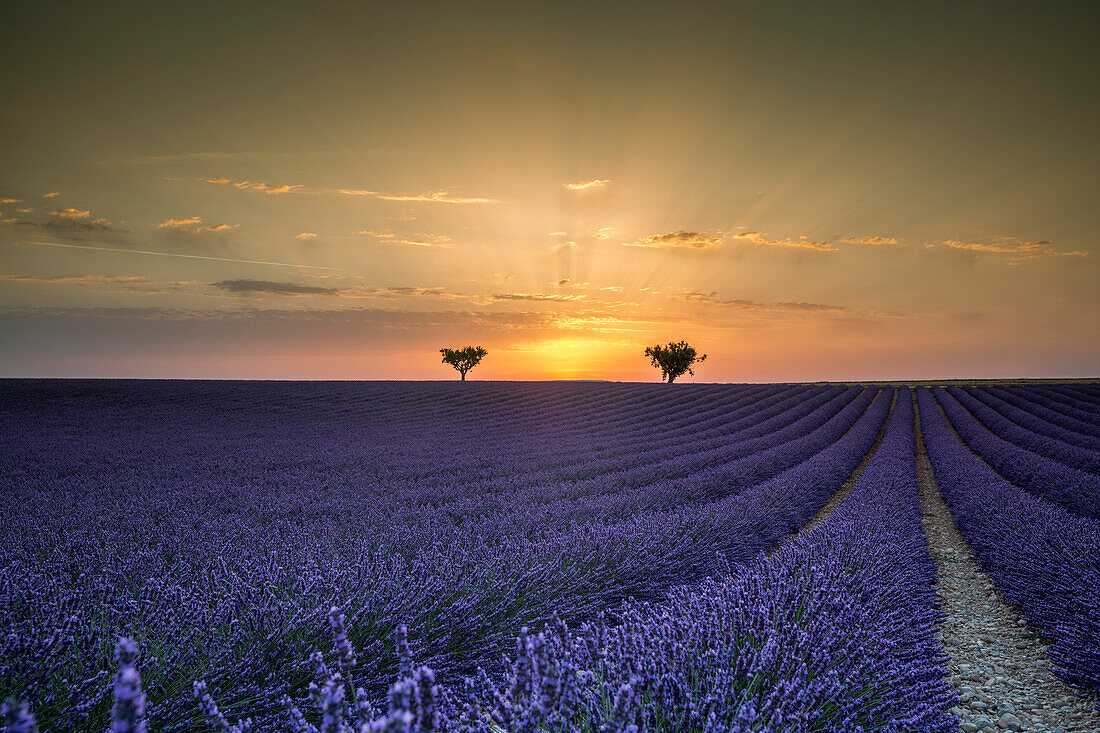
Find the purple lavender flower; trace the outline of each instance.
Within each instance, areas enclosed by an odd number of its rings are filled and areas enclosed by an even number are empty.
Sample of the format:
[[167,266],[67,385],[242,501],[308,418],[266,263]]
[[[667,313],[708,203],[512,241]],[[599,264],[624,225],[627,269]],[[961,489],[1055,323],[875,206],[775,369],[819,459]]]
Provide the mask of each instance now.
[[142,691],[140,675],[135,665],[139,649],[132,640],[123,636],[118,642],[115,655],[120,667],[113,680],[114,702],[111,712],[110,733],[146,733],[145,712],[145,696]]
[[340,668],[346,675],[356,666],[356,658],[354,649],[347,638],[345,627],[345,617],[337,607],[332,607],[329,614],[330,625],[334,635],[334,647]]
[[0,706],[0,715],[3,719],[5,725],[4,730],[8,733],[38,733],[38,727],[34,717],[26,703],[9,697]]

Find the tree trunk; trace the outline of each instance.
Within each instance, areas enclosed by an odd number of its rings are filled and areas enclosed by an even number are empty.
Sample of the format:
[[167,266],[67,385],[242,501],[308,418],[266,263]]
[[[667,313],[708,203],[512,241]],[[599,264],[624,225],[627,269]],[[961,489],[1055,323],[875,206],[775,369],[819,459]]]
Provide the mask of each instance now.
[[461,376],[461,381],[465,381],[466,379],[466,374],[465,370],[460,372]]
[[670,374],[668,377],[668,383],[670,384],[674,382],[675,376]]

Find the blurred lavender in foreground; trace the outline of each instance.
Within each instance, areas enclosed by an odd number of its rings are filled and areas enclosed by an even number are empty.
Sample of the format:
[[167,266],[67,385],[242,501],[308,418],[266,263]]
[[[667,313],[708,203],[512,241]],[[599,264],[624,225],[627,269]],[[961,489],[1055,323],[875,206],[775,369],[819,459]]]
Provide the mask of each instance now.
[[141,678],[136,666],[138,651],[137,645],[129,638],[121,637],[116,647],[115,657],[120,666],[113,680],[114,702],[111,712],[110,733],[146,733],[145,714],[145,696],[141,688]]

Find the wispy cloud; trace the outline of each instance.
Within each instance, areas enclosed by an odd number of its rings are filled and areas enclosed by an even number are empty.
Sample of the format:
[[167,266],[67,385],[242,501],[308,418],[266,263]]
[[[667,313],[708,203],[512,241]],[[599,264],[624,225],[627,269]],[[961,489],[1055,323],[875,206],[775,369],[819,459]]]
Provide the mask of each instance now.
[[244,190],[255,191],[267,194],[275,195],[293,192],[299,192],[304,187],[300,184],[281,184],[277,185],[264,182],[255,182],[246,180],[234,181],[225,177],[216,177],[212,178],[201,178],[198,180],[208,183],[225,186],[231,186],[239,190]]
[[618,236],[618,232],[616,228],[612,226],[599,227],[593,234],[593,237],[597,239],[609,239],[613,237]]
[[559,294],[523,293],[502,293],[491,296],[494,300],[517,301],[542,301],[561,302],[576,301],[584,299],[585,295]]
[[196,216],[183,219],[170,218],[160,222],[157,226],[162,229],[176,229],[187,228],[201,225],[202,219]]
[[900,243],[898,239],[893,237],[877,236],[864,236],[862,237],[845,237],[839,238],[839,242],[854,244],[879,245],[896,245]]
[[79,220],[89,218],[92,213],[88,210],[81,210],[73,208],[65,208],[51,212],[51,215],[66,220]]
[[388,201],[412,203],[422,202],[452,204],[495,204],[500,202],[496,199],[483,197],[467,197],[455,195],[445,190],[439,190],[422,193],[399,193],[362,189],[345,188],[325,189],[308,188],[301,184],[274,184],[262,181],[234,180],[224,176],[198,178],[201,182],[238,189],[244,191],[251,191],[274,195],[289,193],[298,193],[320,195],[332,195],[373,198]]
[[609,179],[591,179],[591,180],[576,182],[568,182],[564,184],[564,188],[571,191],[588,191],[606,188],[612,181]]
[[171,292],[178,292],[198,283],[191,281],[167,281],[153,280],[143,276],[90,274],[51,276],[23,275],[6,275],[0,275],[0,281],[47,285],[74,285],[93,288],[102,292],[128,292],[146,294],[165,294]]
[[450,236],[427,233],[423,234],[419,233],[408,235],[400,235],[390,232],[380,232],[372,230],[360,230],[353,233],[361,236],[365,236],[388,243],[401,244],[424,247],[447,247],[452,240]]
[[390,193],[361,189],[336,189],[335,193],[347,196],[366,197],[389,201],[406,202],[428,202],[454,204],[497,204],[499,200],[490,198],[478,197],[465,197],[455,196],[446,191],[437,191],[419,194]]
[[239,280],[225,280],[213,283],[212,286],[232,293],[245,295],[270,294],[286,296],[319,295],[334,295],[339,293],[341,289],[299,284],[288,282],[280,282],[261,280],[237,279]]
[[191,233],[208,232],[227,232],[239,228],[239,225],[220,224],[212,225],[204,225],[201,217],[194,216],[182,219],[170,218],[158,223],[157,228],[163,230],[168,230],[174,232],[187,232]]
[[947,248],[1003,257],[1012,265],[1042,257],[1085,257],[1088,253],[1080,250],[1068,251],[1055,250],[1053,243],[1049,240],[1026,241],[1013,237],[997,237],[990,241],[984,242],[970,242],[958,240],[946,240],[939,244],[930,244],[925,246],[930,247],[942,246]]
[[795,302],[787,301],[781,301],[774,304],[774,307],[783,310],[803,311],[812,312],[834,312],[847,311],[847,308],[840,306],[802,301]]
[[60,196],[60,192],[59,192],[53,191],[55,192],[49,192],[42,195],[42,198],[55,198]]
[[292,263],[285,263],[208,255],[203,255],[175,252],[168,252],[122,248],[105,247],[38,241],[17,242],[17,246],[22,245],[41,246],[74,249],[104,252],[191,259],[264,265],[273,266],[299,268],[315,270],[340,271],[341,268]]
[[296,239],[305,241],[306,240],[312,240],[317,238],[317,234],[313,232],[301,232],[295,236]]
[[103,284],[153,282],[144,277],[138,276],[81,275],[43,276],[0,274],[0,280],[11,282],[56,283],[88,283]]
[[378,287],[358,285],[339,287],[328,287],[289,282],[261,280],[244,279],[222,281],[210,284],[215,288],[239,295],[268,295],[297,297],[318,295],[357,299],[394,299],[427,297],[431,298],[462,299],[476,297],[450,291],[442,287],[404,286]]
[[201,217],[193,216],[186,218],[170,218],[158,223],[157,229],[165,240],[179,249],[190,251],[216,251],[220,254],[226,254],[232,245],[236,245],[239,234],[239,224],[204,224]]
[[7,204],[18,203],[22,202],[22,199],[10,198],[0,198],[0,204]]
[[701,249],[716,247],[722,243],[721,238],[709,234],[690,231],[678,231],[665,234],[653,235],[631,242],[624,242],[623,246],[646,248],[678,248]]
[[[58,237],[82,240],[90,237],[115,241],[119,232],[124,231],[117,228],[105,218],[90,219],[91,211],[74,209],[61,209],[49,213],[54,218],[41,221],[13,217],[0,219],[0,224],[37,229]],[[19,213],[31,213],[32,209],[18,209]]]
[[690,292],[678,297],[686,301],[757,311],[781,311],[812,312],[844,312],[849,310],[847,307],[803,301],[783,301],[771,303],[767,303],[745,298],[720,298],[715,290],[708,293],[696,292]]
[[750,231],[733,234],[732,238],[738,241],[751,243],[765,246],[811,250],[821,252],[831,252],[840,251],[837,247],[828,242],[812,240],[804,235],[794,239],[788,238],[784,239],[768,238],[762,232]]

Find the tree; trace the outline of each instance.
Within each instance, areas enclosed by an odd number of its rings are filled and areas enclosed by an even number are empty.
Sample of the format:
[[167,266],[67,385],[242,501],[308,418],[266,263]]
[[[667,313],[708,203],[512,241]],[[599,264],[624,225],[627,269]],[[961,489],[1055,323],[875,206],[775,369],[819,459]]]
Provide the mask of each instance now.
[[662,369],[662,380],[671,383],[678,377],[686,373],[694,375],[692,366],[702,362],[707,358],[706,354],[698,356],[695,349],[683,340],[677,343],[671,342],[665,346],[657,345],[645,348],[645,355],[650,357],[652,366]]
[[467,372],[479,364],[482,359],[488,354],[487,350],[480,346],[468,346],[462,349],[441,348],[442,362],[449,364],[461,374],[461,380],[465,381]]

